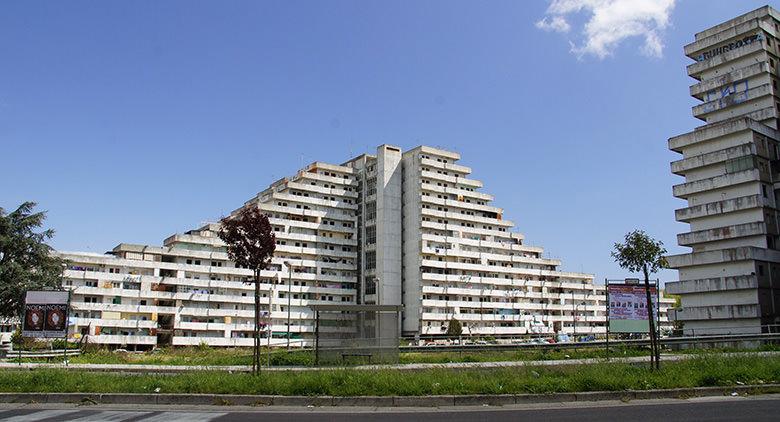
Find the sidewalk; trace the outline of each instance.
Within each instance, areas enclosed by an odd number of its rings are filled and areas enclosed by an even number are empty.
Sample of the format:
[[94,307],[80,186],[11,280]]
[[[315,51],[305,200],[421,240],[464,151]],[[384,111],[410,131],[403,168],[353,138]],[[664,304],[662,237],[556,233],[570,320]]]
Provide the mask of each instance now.
[[258,395],[206,394],[135,394],[113,393],[108,394],[90,393],[0,393],[0,403],[15,403],[56,404],[69,403],[81,405],[138,405],[142,406],[165,405],[192,406],[277,406],[300,407],[333,407],[337,406],[354,407],[389,408],[484,406],[504,406],[528,404],[612,401],[628,402],[634,400],[665,399],[687,399],[695,397],[734,396],[780,393],[780,384],[765,384],[725,387],[704,387],[661,390],[598,391],[571,393],[533,394],[406,396],[360,396],[352,397],[330,396],[280,396]]

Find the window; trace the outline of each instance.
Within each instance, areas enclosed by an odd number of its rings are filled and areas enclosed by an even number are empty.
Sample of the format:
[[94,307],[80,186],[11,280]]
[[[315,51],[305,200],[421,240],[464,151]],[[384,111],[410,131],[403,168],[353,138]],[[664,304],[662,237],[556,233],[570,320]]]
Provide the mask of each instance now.
[[374,251],[369,251],[365,253],[365,268],[368,269],[375,269],[376,267],[376,252]]
[[740,172],[751,169],[755,167],[755,161],[753,156],[747,156],[729,160],[725,162],[725,173],[733,173]]

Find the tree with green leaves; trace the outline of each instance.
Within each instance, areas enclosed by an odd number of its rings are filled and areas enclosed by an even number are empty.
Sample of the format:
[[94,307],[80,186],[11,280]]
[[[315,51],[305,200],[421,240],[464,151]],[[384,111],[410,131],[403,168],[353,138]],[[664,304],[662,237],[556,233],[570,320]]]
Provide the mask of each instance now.
[[235,215],[222,219],[221,226],[218,236],[226,245],[229,258],[239,267],[250,269],[254,274],[254,322],[253,374],[258,374],[260,366],[260,273],[267,268],[271,261],[276,245],[272,227],[267,216],[256,207],[252,206],[244,208]]
[[452,337],[459,337],[462,333],[462,325],[457,319],[453,318],[449,320],[448,327],[446,333],[447,336]]
[[40,230],[46,217],[46,212],[33,212],[37,204],[33,202],[25,202],[14,211],[8,213],[0,207],[0,319],[10,319],[22,315],[25,301],[25,294],[28,290],[55,289],[60,287],[64,261],[52,254],[53,249],[46,243],[55,234],[53,229]]
[[649,328],[651,344],[651,367],[658,369],[660,365],[660,348],[655,323],[655,312],[653,308],[649,280],[649,276],[668,266],[667,262],[664,256],[667,252],[662,242],[654,239],[641,230],[635,230],[625,235],[624,243],[615,243],[614,248],[611,255],[621,267],[633,273],[641,272],[644,276],[644,283],[648,313]]

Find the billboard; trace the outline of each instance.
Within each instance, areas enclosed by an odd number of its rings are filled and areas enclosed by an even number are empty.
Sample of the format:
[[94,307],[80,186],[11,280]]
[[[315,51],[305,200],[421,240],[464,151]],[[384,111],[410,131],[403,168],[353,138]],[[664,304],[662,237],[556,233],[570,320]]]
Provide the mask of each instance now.
[[[648,310],[646,294],[644,286],[633,284],[607,284],[609,303],[608,301],[609,328],[610,332],[621,333],[640,333],[649,331]],[[652,306],[656,307],[653,316],[655,318],[657,314],[657,287],[651,286],[650,290]]]
[[67,330],[69,291],[28,291],[26,294],[22,335],[26,337],[49,338],[60,338],[65,337]]

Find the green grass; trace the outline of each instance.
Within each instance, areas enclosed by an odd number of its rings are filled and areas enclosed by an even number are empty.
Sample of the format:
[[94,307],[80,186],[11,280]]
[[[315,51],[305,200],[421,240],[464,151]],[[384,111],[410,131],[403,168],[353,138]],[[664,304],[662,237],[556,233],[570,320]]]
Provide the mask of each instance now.
[[[160,349],[154,352],[138,353],[118,353],[103,349],[88,351],[79,356],[69,357],[69,363],[96,364],[131,364],[164,365],[220,366],[251,365],[252,357],[251,349],[204,348],[198,347],[182,348]],[[310,352],[275,350],[270,354],[271,364],[275,366],[313,366],[313,357]],[[261,358],[264,365],[268,362],[269,356],[267,351],[263,349]],[[41,360],[22,359],[26,362],[40,362]],[[13,357],[12,353],[9,358]]]
[[[251,365],[251,349],[245,348],[232,349],[224,348],[193,347],[189,348],[179,348],[159,349],[155,352],[137,353],[118,353],[98,348],[90,350],[79,356],[71,357],[68,362],[82,364],[132,364],[165,365],[222,366]],[[444,352],[412,352],[400,354],[400,364],[426,363],[435,364],[465,362],[536,361],[543,360],[558,360],[600,358],[606,357],[605,348],[561,349],[535,349],[496,351]],[[274,350],[270,355],[272,366],[313,366],[314,361],[313,351],[298,351]],[[780,345],[765,345],[757,349],[695,349],[672,352],[683,354],[707,354],[729,352],[762,351],[780,351]],[[648,356],[648,350],[644,348],[632,348],[619,346],[610,349],[609,357],[625,357]],[[261,364],[266,365],[269,357],[267,350],[262,350]],[[23,362],[46,362],[46,359],[23,359]],[[18,362],[10,354],[11,362]]]
[[438,369],[413,371],[340,369],[316,371],[267,371],[258,376],[243,373],[205,372],[170,375],[134,375],[48,369],[18,371],[6,370],[0,373],[0,392],[18,392],[151,393],[159,389],[159,393],[204,393],[355,396],[368,395],[402,395],[549,393],[562,392],[635,390],[706,386],[729,386],[741,383],[746,384],[780,383],[780,357],[727,357],[704,354],[685,361],[665,363],[660,371],[649,370],[646,366],[615,363],[553,367],[530,367],[458,370]]

